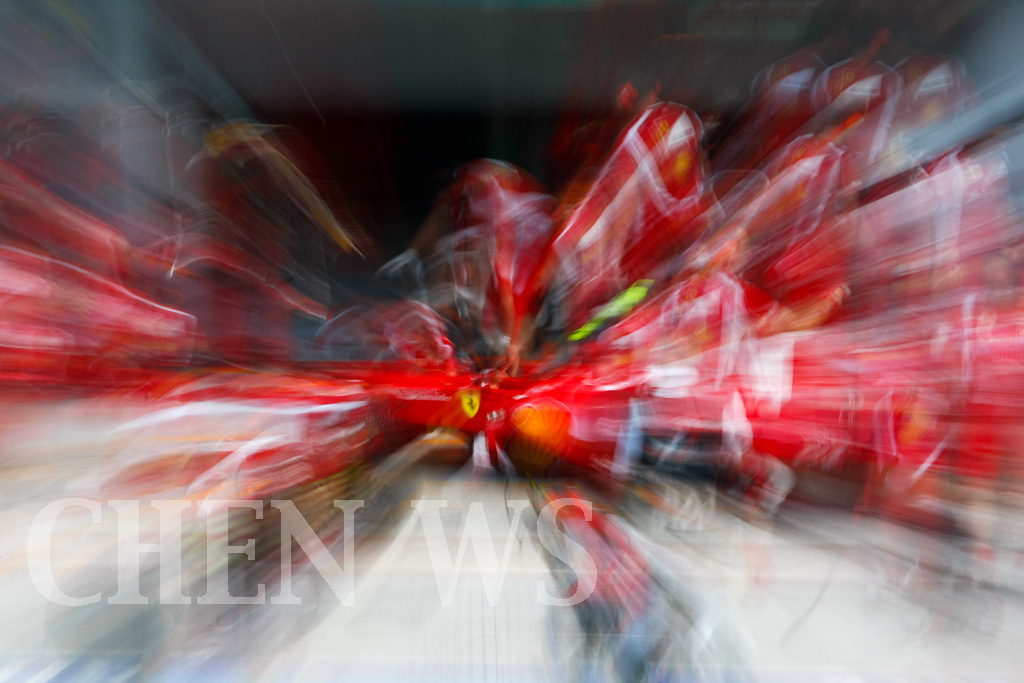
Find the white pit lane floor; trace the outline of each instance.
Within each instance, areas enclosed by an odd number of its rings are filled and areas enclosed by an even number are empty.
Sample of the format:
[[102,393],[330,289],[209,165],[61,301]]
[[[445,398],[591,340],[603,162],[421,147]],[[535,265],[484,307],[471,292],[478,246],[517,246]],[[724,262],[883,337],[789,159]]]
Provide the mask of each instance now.
[[[344,606],[330,593],[296,577],[296,593],[307,598],[303,607],[265,605],[248,617],[192,627],[188,611],[179,627],[192,632],[186,646],[157,630],[123,636],[125,606],[100,606],[73,628],[117,631],[101,649],[75,648],[73,639],[54,637],[55,624],[66,631],[68,615],[82,608],[54,608],[35,591],[18,556],[0,577],[0,598],[8,616],[0,633],[0,680],[134,680],[141,670],[146,680],[536,681],[561,680],[577,635],[573,617],[553,614],[536,600],[538,581],[551,589],[548,566],[527,520],[513,547],[498,604],[489,605],[475,553],[468,548],[451,606],[442,605],[421,522],[406,501],[394,522],[357,545],[354,605]],[[912,572],[914,553],[898,531],[878,532],[838,515],[818,514],[813,534],[780,524],[770,532],[741,521],[725,511],[715,511],[702,530],[645,535],[645,543],[663,568],[671,568],[695,611],[717,611],[712,621],[745,645],[739,657],[717,663],[724,680],[785,681],[1016,681],[1024,670],[1024,611],[1019,594],[956,595],[957,589],[934,585],[941,580]],[[442,520],[453,559],[469,503],[480,502],[486,511],[495,556],[501,558],[509,530],[504,484],[425,480],[412,498],[448,500]],[[155,656],[156,665],[139,670],[140,648]],[[929,539],[938,555],[955,552],[941,541]],[[526,498],[524,487],[513,485],[508,498]],[[102,535],[91,536],[89,551],[97,550]],[[29,520],[25,509],[18,524]]]
[[[742,646],[716,671],[727,680],[788,681],[1018,681],[1024,671],[1024,649],[1018,636],[1024,623],[1020,598],[999,593],[965,594],[962,589],[943,587],[941,573],[910,572],[905,558],[886,549],[886,543],[910,553],[905,531],[852,522],[848,515],[817,512],[814,534],[780,523],[771,531],[752,526],[721,510],[706,518],[704,528],[683,533],[643,533],[644,545],[685,587],[694,610],[716,610],[715,623]],[[551,638],[552,623],[572,629],[573,619],[556,619],[536,599],[537,582],[548,582],[549,573],[536,536],[524,529],[513,548],[502,593],[496,605],[487,604],[480,568],[468,550],[451,607],[442,606],[421,524],[411,508],[403,520],[359,554],[355,607],[338,606],[305,636],[270,657],[263,680],[560,680],[559,648],[571,648],[571,633],[562,641]],[[508,532],[504,484],[425,481],[415,497],[447,499],[449,516],[443,517],[453,558],[468,505],[476,500],[486,508],[495,554],[500,558]],[[939,555],[954,551],[928,536],[923,542]],[[508,498],[526,498],[525,486],[513,485]]]
[[[267,680],[522,681],[559,680],[573,640],[574,620],[555,616],[537,600],[538,581],[550,588],[550,572],[527,515],[513,548],[498,603],[489,605],[474,552],[468,549],[451,606],[442,606],[422,525],[407,501],[400,504],[393,521],[356,545],[355,605],[345,607],[322,585],[297,577],[296,593],[307,598],[302,606],[267,605],[210,622],[199,605],[168,608],[100,605],[88,608],[58,607],[47,602],[30,581],[24,551],[28,527],[39,508],[101,457],[104,433],[124,415],[92,411],[85,416],[69,408],[24,429],[41,435],[33,445],[12,437],[1,483],[5,498],[0,554],[0,680]],[[1024,603],[1019,590],[1024,540],[1019,531],[1003,534],[997,565],[1005,575],[997,591],[972,590],[927,567],[952,563],[959,550],[947,540],[883,525],[844,513],[816,510],[785,518],[771,530],[752,526],[721,508],[706,511],[701,524],[686,531],[658,532],[645,525],[642,540],[664,571],[670,571],[697,614],[706,609],[712,627],[726,629],[741,647],[716,669],[726,680],[785,681],[1024,681]],[[498,482],[471,483],[429,474],[408,499],[446,499],[449,505],[442,516],[450,557],[454,557],[469,505],[479,501],[486,513],[495,555],[501,558],[509,530],[505,484]],[[73,577],[65,587],[71,593],[116,546],[115,529],[102,523],[86,537],[67,524],[57,532],[54,548],[61,547],[58,577]],[[508,491],[509,499],[526,499],[526,485],[516,483]]]

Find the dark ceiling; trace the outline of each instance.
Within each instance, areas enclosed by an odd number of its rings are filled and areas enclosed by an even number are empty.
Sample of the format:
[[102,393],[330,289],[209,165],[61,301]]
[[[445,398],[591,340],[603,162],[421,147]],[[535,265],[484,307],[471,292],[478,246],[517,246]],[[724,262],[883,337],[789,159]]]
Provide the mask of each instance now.
[[[398,250],[428,211],[430,203],[457,164],[482,155],[511,160],[548,182],[545,156],[559,117],[570,111],[595,115],[610,105],[629,68],[644,59],[656,64],[665,97],[698,108],[737,109],[745,99],[755,72],[801,45],[842,34],[845,43],[865,44],[881,26],[904,28],[938,46],[957,43],[986,2],[978,0],[666,0],[642,1],[540,0],[466,1],[382,0],[378,2],[300,0],[155,0],[175,36],[200,56],[190,75],[208,75],[205,96],[217,100],[220,113],[288,124],[316,147],[360,218]],[[135,52],[145,53],[144,36]]]
[[754,65],[758,51],[778,49],[799,39],[819,1],[731,2],[732,14],[713,11],[721,2],[556,3],[382,2],[375,3],[329,2],[322,0],[176,0],[164,4],[165,11],[217,69],[260,111],[355,109],[481,110],[559,108],[574,85],[593,87],[643,52],[657,36],[688,33],[716,37],[726,41],[745,40],[745,54],[731,54],[738,64]]

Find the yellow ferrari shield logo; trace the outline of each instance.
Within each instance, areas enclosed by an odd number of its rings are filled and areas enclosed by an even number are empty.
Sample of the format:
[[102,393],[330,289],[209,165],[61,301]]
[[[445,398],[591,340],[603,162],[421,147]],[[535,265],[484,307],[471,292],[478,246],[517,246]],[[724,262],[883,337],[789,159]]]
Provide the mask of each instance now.
[[480,405],[480,394],[479,390],[474,389],[464,391],[461,395],[461,406],[466,415],[470,418],[474,417],[478,412]]

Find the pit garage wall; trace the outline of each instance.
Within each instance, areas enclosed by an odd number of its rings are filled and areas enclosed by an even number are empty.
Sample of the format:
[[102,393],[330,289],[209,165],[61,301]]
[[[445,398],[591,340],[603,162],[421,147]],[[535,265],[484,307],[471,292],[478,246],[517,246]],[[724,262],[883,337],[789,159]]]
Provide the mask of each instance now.
[[[202,217],[213,214],[202,164],[191,165],[197,150],[201,150],[212,121],[254,120],[255,115],[243,98],[212,68],[170,19],[151,2],[114,3],[85,0],[68,3],[55,1],[6,3],[0,6],[0,86],[4,95],[4,114],[17,113],[30,124],[8,127],[3,133],[8,155],[14,147],[38,145],[41,130],[52,139],[54,132],[36,120],[59,120],[62,139],[49,146],[53,149],[85,143],[100,151],[106,163],[114,163],[121,179],[94,190],[90,186],[87,167],[70,169],[60,181],[47,182],[49,189],[107,221],[113,221],[135,247],[145,247],[182,229],[174,214],[198,217],[188,228],[202,230]],[[224,299],[203,286],[178,277],[176,299],[167,303],[196,314],[208,335],[216,335],[224,315]],[[312,247],[296,258],[304,267],[304,276],[292,279],[291,286],[324,303],[329,299],[325,250],[314,233],[304,245]],[[264,321],[255,300],[253,334],[285,337],[296,320]],[[45,151],[41,159],[43,166],[64,164],[59,152]]]

